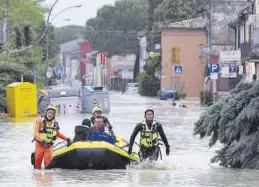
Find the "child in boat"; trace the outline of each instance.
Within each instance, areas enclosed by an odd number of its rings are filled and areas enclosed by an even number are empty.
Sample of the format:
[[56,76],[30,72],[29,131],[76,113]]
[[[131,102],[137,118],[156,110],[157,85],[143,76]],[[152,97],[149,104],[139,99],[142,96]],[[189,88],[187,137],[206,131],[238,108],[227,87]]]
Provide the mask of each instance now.
[[88,119],[84,119],[82,123],[82,125],[75,126],[75,133],[74,142],[83,141],[85,141],[87,138],[88,133],[89,129],[90,124],[91,126],[91,121]]

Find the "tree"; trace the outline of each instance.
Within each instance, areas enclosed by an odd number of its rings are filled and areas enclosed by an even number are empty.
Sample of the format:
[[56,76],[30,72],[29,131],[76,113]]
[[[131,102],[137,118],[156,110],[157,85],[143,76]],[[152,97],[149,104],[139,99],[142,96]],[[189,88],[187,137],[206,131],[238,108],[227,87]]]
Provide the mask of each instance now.
[[32,38],[31,33],[32,35],[30,27],[31,26],[25,25],[23,26],[24,38],[25,42],[24,40],[25,46],[29,46],[31,44]]
[[193,18],[198,16],[203,15],[206,13],[209,0],[184,0],[186,1],[178,0],[164,0],[156,9],[154,13],[155,13],[155,21],[159,22],[170,23],[184,20],[185,19]]
[[62,44],[70,41],[73,40],[81,38],[84,38],[85,32],[85,27],[73,25],[69,26],[66,26],[58,28],[55,29],[55,35],[56,43],[58,44]]
[[158,6],[159,5],[164,1],[162,0],[149,0],[148,3],[148,29],[149,31],[152,30],[153,24],[155,21],[155,17],[154,12],[155,10]]
[[147,96],[157,96],[157,93],[160,88],[160,81],[158,77],[156,76],[156,72],[160,72],[160,53],[153,53],[147,63],[144,67],[145,72],[139,74],[137,78],[139,85],[139,91],[140,95]]
[[[22,74],[25,81],[33,82],[33,75],[32,70],[35,66],[39,69],[38,77],[40,81],[43,75],[44,69],[44,65],[43,61],[44,53],[43,48],[45,48],[45,41],[43,40],[37,44],[35,44],[31,41],[36,39],[43,34],[43,30],[45,29],[44,12],[40,6],[36,5],[33,1],[27,0],[19,1],[13,0],[9,0],[10,6],[10,10],[8,24],[9,22],[8,33],[8,46],[4,46],[1,51],[0,56],[0,77],[0,106],[6,105],[5,98],[5,87],[9,84],[13,82],[19,81]],[[0,16],[5,17],[5,1],[1,0],[1,5],[3,5],[0,10]],[[53,44],[54,37],[51,36],[52,31],[51,29],[49,34],[51,43]],[[56,56],[56,54],[52,53],[51,56]],[[55,50],[51,49],[50,51],[52,52]]]
[[216,152],[216,155],[212,158],[211,162],[219,162],[221,166],[237,168],[242,168],[259,169],[259,148],[259,131],[258,127],[259,121],[259,81],[255,83],[239,83],[234,90],[232,90],[228,96],[222,98],[210,107],[209,107],[207,111],[203,113],[195,124],[194,135],[200,135],[200,139],[210,135],[211,137],[209,144],[210,148],[218,142],[223,143],[223,148]]
[[6,106],[6,86],[11,83],[16,82],[20,82],[21,80],[21,76],[23,73],[24,77],[24,81],[29,81],[30,83],[33,79],[33,75],[32,71],[27,68],[24,64],[19,64],[15,59],[9,60],[11,59],[6,60],[6,55],[1,55],[0,58],[0,70],[1,68],[0,75],[0,106]]
[[86,32],[85,37],[96,50],[103,51],[107,52],[109,57],[115,54],[121,55],[128,54],[136,54],[137,50],[138,40],[138,31],[142,30],[146,27],[147,17],[147,1],[143,0],[124,0],[120,1],[116,1],[114,6],[110,5],[106,5],[99,9],[96,17],[87,21]]
[[26,36],[30,38],[28,39],[23,35],[22,41],[23,41],[22,45],[25,46],[30,42],[27,40],[35,38],[42,34],[37,32],[42,25],[41,26],[42,21],[44,21],[43,9],[32,1],[28,0],[19,1],[13,0],[9,0],[10,4],[9,23],[9,33],[10,47],[13,48],[17,46],[14,44],[18,42],[14,40],[20,37],[14,34],[17,34],[17,32],[11,32],[17,30],[21,33],[24,33],[24,28],[27,28],[27,34],[29,34],[30,35]]

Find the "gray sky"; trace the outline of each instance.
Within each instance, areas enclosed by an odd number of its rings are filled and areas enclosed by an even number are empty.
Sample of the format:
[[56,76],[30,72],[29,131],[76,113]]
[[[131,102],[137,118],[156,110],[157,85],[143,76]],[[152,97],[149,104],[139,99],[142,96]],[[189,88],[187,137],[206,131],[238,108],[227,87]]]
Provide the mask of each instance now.
[[[62,26],[74,24],[75,25],[85,25],[87,19],[95,17],[97,12],[97,9],[102,7],[102,6],[107,4],[111,4],[113,5],[116,0],[59,0],[58,2],[53,9],[51,19],[59,12],[64,9],[68,7],[69,7],[82,4],[82,8],[78,8],[70,9],[66,11],[61,13],[53,20],[52,24],[59,27]],[[54,0],[45,0],[44,5],[52,6],[51,5],[56,1]],[[70,21],[65,21],[63,20],[68,19],[69,17]]]

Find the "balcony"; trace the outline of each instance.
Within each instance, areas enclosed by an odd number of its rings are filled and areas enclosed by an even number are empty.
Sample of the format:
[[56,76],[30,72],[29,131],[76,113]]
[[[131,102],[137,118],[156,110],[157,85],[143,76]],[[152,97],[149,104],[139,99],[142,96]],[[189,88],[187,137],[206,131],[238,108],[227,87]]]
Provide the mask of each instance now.
[[244,43],[243,42],[240,46],[241,54],[241,59],[244,60],[259,60],[259,45],[257,44],[252,44],[248,42]]

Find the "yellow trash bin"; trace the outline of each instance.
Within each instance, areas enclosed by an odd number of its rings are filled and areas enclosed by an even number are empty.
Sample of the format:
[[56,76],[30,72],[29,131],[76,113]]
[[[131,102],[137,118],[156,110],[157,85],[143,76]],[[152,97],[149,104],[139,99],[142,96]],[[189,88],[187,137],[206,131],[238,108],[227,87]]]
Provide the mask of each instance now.
[[8,113],[13,117],[17,117],[36,116],[37,114],[37,92],[36,85],[33,84],[28,82],[16,82],[8,85],[6,89],[6,93],[7,105]]

